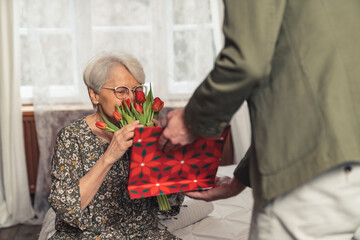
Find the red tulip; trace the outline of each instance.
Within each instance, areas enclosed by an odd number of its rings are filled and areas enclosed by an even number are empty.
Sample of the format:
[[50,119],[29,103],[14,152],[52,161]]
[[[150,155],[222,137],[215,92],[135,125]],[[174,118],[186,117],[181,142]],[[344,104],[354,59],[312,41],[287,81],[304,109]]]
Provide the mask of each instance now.
[[158,112],[163,108],[164,104],[164,102],[158,97],[157,96],[154,100],[154,103],[152,105],[152,109],[154,112]]
[[127,105],[130,110],[131,110],[131,104],[130,99],[125,99],[127,100],[123,100],[122,104],[125,110],[126,108],[125,103]]
[[113,115],[116,120],[116,121],[120,121],[122,118],[121,114],[117,111],[115,111],[114,110]]
[[145,102],[146,100],[145,93],[142,91],[137,91],[136,90],[135,95],[136,102],[141,103]]
[[96,122],[96,124],[95,124],[97,128],[104,130],[106,129],[107,125],[106,123],[102,122]]
[[143,114],[143,106],[140,104],[135,104],[135,110],[141,114]]

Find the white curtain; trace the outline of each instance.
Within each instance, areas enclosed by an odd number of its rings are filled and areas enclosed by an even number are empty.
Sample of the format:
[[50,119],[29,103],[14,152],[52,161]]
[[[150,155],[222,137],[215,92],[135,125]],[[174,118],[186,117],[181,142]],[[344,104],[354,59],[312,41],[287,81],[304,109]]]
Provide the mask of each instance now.
[[244,102],[237,112],[234,115],[231,121],[231,129],[232,137],[234,148],[234,161],[235,163],[239,163],[244,156],[250,146],[251,140],[251,126],[248,108],[247,102]]
[[17,32],[18,28],[15,19],[16,12],[14,8],[14,1],[10,0],[0,0],[0,99],[0,175],[0,228],[6,227],[25,222],[34,216],[34,212],[32,208],[31,203],[27,175],[23,138],[22,119],[20,93],[19,57],[17,44],[19,44]]

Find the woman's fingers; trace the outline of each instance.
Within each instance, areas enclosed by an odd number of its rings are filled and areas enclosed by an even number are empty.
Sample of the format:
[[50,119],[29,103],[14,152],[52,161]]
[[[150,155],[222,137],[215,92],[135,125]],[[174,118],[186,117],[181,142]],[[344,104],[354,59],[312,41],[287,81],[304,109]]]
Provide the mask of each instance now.
[[156,127],[160,127],[161,126],[159,121],[156,119],[152,119],[152,121]]

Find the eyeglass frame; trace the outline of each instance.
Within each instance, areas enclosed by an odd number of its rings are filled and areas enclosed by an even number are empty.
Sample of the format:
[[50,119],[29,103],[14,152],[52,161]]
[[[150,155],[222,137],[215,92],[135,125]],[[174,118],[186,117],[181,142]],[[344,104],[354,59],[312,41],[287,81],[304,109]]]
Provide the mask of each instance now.
[[146,90],[142,92],[146,92],[145,93],[147,92],[147,88],[148,88],[146,85],[142,84],[141,85],[135,86],[135,87],[131,89],[128,87],[124,85],[122,85],[114,87],[102,87],[102,89],[108,89],[113,90],[116,97],[116,98],[120,99],[117,95],[116,89],[121,88],[119,87],[123,87],[127,89],[128,89],[128,93],[127,96],[129,96],[130,91],[132,92],[135,97],[136,89],[136,88],[141,87],[142,87]]

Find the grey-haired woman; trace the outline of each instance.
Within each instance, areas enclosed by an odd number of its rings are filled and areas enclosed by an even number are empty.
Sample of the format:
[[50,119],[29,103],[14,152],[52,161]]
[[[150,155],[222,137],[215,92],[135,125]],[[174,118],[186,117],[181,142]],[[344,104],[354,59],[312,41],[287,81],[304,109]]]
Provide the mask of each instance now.
[[[131,200],[126,189],[129,165],[129,149],[132,145],[132,138],[134,134],[134,129],[140,125],[138,121],[128,124],[115,133],[104,131],[95,126],[95,122],[102,121],[100,113],[115,124],[116,124],[113,114],[116,104],[120,105],[124,99],[134,100],[134,92],[144,88],[145,76],[142,66],[132,55],[123,54],[103,54],[95,57],[88,65],[84,72],[84,81],[88,89],[90,98],[97,111],[93,114],[82,118],[59,131],[56,142],[51,171],[52,185],[49,201],[56,214],[56,232],[50,239],[178,239],[166,230],[158,228],[158,208],[156,200],[152,198],[139,199]],[[171,210],[170,214],[176,214],[179,210],[178,206]],[[177,194],[178,203],[182,201],[183,197]]]

